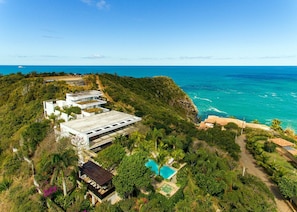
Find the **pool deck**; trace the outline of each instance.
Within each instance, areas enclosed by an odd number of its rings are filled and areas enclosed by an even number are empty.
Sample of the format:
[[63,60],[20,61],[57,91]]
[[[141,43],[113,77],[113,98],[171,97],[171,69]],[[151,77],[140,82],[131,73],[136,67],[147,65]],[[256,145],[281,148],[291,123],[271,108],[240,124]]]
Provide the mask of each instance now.
[[[164,180],[165,181],[163,181],[159,183],[157,183],[154,185],[157,191],[161,194],[167,197],[170,197],[174,195],[179,189],[179,188],[175,183],[169,182],[168,182]],[[171,193],[166,193],[166,192],[162,190],[162,187],[166,185],[168,185],[173,189],[169,192]]]
[[[177,169],[176,169],[171,166],[170,167],[176,171],[170,178],[161,182],[156,182],[156,181],[152,184],[156,190],[158,192],[163,195],[167,197],[171,197],[172,196],[178,191],[180,187],[177,186],[176,183],[177,182],[176,177],[177,172],[187,164],[185,162],[184,164],[180,164],[182,165]],[[166,193],[166,192],[162,190],[162,187],[167,185],[169,186],[173,189],[169,192],[171,193]]]

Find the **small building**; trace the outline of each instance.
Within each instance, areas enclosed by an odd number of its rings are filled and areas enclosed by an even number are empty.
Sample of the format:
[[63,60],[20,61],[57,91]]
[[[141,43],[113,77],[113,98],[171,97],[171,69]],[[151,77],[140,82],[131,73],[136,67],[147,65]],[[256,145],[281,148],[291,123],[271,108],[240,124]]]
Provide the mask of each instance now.
[[239,126],[237,127],[244,128],[245,128],[246,124],[246,122],[244,121],[232,118],[228,118],[220,117],[212,115],[209,115],[205,120],[200,123],[200,125],[199,129],[204,129],[213,128],[215,124],[217,124],[221,126],[224,126],[228,124],[229,123],[234,123]]
[[293,143],[281,138],[272,138],[274,139],[269,139],[270,142],[272,142],[278,146],[278,152],[283,155],[284,155],[297,165],[297,157],[296,159],[297,153],[297,149],[294,147],[297,146]]
[[272,138],[274,139],[269,139],[270,141],[281,147],[289,147],[287,146],[294,147],[295,145],[295,144],[284,139],[280,138]]
[[110,111],[98,114],[88,117],[84,117],[83,119],[79,119],[66,122],[60,124],[61,136],[64,137],[71,137],[72,143],[73,145],[83,147],[83,148],[93,150],[100,147],[112,142],[113,139],[118,135],[126,135],[134,131],[135,131],[133,125],[141,120],[141,118],[136,116],[116,111]]
[[219,124],[217,125],[223,126],[227,125],[229,123],[235,123],[238,127],[243,129],[248,128],[261,129],[266,131],[270,131],[271,130],[270,127],[267,126],[262,124],[250,123],[245,122],[245,121],[233,118],[228,118],[215,116],[213,115],[209,115],[205,120],[200,123],[199,129],[204,129],[213,128],[214,126],[214,124]]
[[82,165],[79,169],[79,178],[80,182],[85,183],[87,186],[88,190],[87,194],[89,194],[92,198],[92,202],[93,206],[97,201],[101,202],[105,200],[105,198],[114,193],[115,189],[115,188],[112,183],[113,174],[106,170],[102,168],[102,167],[91,161],[88,161]]

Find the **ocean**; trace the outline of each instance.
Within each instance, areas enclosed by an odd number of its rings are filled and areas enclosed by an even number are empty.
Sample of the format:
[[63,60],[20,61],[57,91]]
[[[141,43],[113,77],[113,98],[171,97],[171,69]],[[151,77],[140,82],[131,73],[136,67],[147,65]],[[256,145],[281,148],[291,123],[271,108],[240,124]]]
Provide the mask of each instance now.
[[279,119],[282,123],[284,129],[289,128],[293,129],[297,132],[297,66],[25,66],[21,67],[15,66],[0,66],[0,74],[4,75],[17,72],[28,73],[35,71],[38,73],[43,72],[61,72],[77,74],[98,73],[106,73],[117,74],[120,76],[145,77],[160,76],[167,76],[173,79],[191,98],[198,109],[200,118],[204,119],[209,115],[216,115],[226,117],[232,116],[244,120],[248,121],[258,120],[261,124],[271,125],[272,119]]

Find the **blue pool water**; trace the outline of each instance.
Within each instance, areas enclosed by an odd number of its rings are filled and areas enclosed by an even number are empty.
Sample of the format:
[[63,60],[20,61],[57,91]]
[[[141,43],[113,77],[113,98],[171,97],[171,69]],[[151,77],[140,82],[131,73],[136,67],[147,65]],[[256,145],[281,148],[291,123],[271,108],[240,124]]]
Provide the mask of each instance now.
[[[170,167],[165,165],[166,166],[162,166],[160,170],[160,174],[164,179],[168,179],[172,177],[176,172],[176,171],[171,168]],[[158,165],[155,161],[150,159],[145,165],[147,167],[151,169],[154,173],[158,175]]]

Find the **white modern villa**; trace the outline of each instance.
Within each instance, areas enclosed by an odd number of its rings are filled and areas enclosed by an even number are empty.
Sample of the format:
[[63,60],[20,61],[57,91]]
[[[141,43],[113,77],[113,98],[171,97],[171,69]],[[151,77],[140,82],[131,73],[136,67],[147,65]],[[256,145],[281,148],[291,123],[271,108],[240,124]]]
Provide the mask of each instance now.
[[[75,93],[66,93],[66,100],[48,100],[43,102],[44,112],[44,117],[59,120],[60,124],[59,127],[55,128],[55,134],[57,139],[64,137],[69,137],[71,141],[72,145],[76,146],[78,151],[79,177],[79,181],[87,186],[88,190],[87,195],[91,195],[93,206],[97,201],[101,202],[107,200],[115,195],[115,188],[112,184],[112,180],[113,174],[103,168],[90,159],[95,156],[98,151],[111,144],[115,137],[121,135],[127,135],[137,130],[135,126],[136,123],[141,121],[141,118],[136,116],[125,113],[107,109],[101,106],[107,103],[104,98],[102,92],[95,90],[92,90]],[[69,110],[74,106],[76,110]],[[79,115],[75,112],[78,111]]]
[[[43,102],[44,108],[44,113],[45,117],[49,117],[54,114],[59,119],[63,119],[65,122],[60,123],[60,131],[58,137],[70,137],[72,144],[84,149],[96,151],[111,143],[117,135],[126,135],[136,130],[134,124],[142,120],[141,118],[136,116],[121,112],[115,111],[111,111],[101,106],[106,103],[101,92],[96,90],[92,90],[90,91],[86,91],[75,93],[66,93],[66,100],[48,100]],[[81,114],[66,114],[63,109],[70,107],[79,107],[81,110]]]
[[105,145],[112,142],[113,139],[118,135],[125,135],[130,133],[135,130],[133,125],[142,120],[139,117],[124,113],[112,110],[112,111],[105,112],[81,119],[74,120],[66,122],[60,124],[61,136],[64,137],[71,137],[72,145],[84,147],[86,149],[99,149]]

